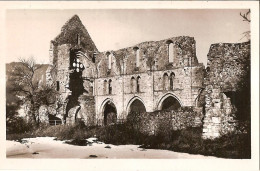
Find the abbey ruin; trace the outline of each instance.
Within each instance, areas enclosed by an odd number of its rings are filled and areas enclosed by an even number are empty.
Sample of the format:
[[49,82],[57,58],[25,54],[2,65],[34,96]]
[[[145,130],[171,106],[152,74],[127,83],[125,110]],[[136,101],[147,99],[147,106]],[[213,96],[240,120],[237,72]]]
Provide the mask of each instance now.
[[77,15],[75,15],[62,27],[61,32],[55,39],[51,41],[50,50],[50,65],[46,73],[47,84],[54,84],[59,94],[56,98],[56,107],[58,111],[55,116],[61,119],[62,123],[72,124],[79,119],[83,121],[87,125],[107,125],[119,122],[124,122],[127,118],[128,114],[132,112],[151,112],[163,110],[177,110],[181,107],[192,107],[198,114],[193,118],[198,125],[203,125],[203,134],[204,138],[212,138],[220,136],[220,133],[227,131],[233,128],[234,113],[238,110],[236,106],[232,101],[239,89],[239,84],[246,74],[245,66],[250,60],[250,42],[235,44],[215,44],[210,47],[208,58],[208,65],[207,69],[202,63],[199,63],[196,54],[196,43],[194,38],[186,36],[174,37],[163,40],[144,42],[131,47],[126,48],[113,51],[99,52],[89,34]]

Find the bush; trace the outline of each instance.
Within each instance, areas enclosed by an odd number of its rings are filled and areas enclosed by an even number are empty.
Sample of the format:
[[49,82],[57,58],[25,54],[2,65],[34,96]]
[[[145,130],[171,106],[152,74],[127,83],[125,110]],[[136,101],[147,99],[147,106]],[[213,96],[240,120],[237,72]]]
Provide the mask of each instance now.
[[101,127],[87,127],[80,123],[73,125],[44,126],[42,126],[34,132],[21,135],[19,134],[12,135],[7,136],[7,139],[23,138],[48,136],[55,137],[60,140],[74,140],[69,143],[76,145],[85,145],[89,144],[84,140],[91,137],[97,137],[99,141],[106,143],[117,145],[134,144],[139,145],[143,148],[158,149],[163,149],[194,154],[210,155],[225,158],[251,158],[251,144],[250,133],[229,133],[213,140],[207,139],[206,140],[202,139],[202,127],[190,127],[180,130],[172,130],[165,134],[147,135],[133,128],[134,123],[128,122],[122,124],[118,124]]
[[5,133],[9,134],[12,134],[25,133],[31,130],[33,126],[32,124],[27,122],[21,117],[17,117],[13,119],[13,120],[6,123],[7,132]]

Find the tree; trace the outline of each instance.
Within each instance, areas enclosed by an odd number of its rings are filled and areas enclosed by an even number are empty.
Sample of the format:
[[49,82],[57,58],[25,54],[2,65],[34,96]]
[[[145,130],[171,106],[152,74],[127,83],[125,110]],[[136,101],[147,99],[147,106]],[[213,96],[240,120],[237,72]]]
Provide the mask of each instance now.
[[38,109],[39,110],[40,105],[44,104],[48,105],[48,98],[50,98],[54,92],[52,87],[44,85],[45,84],[40,85],[40,81],[35,77],[37,77],[36,72],[38,70],[43,66],[41,65],[37,65],[34,60],[35,59],[32,58],[28,59],[20,59],[20,63],[14,67],[13,72],[12,72],[10,77],[10,81],[12,85],[11,87],[11,91],[22,99],[22,104],[27,104],[29,109],[28,114],[27,112],[27,117],[30,123],[31,121],[34,125],[39,126],[40,122]]
[[240,15],[244,20],[243,21],[251,22],[250,16],[249,16],[251,12],[250,9],[244,14],[243,15],[240,11]]
[[[251,12],[250,9],[245,13],[243,15],[240,11],[240,15],[243,19],[243,21],[245,21],[249,23],[251,22],[250,15]],[[246,40],[250,40],[251,35],[251,31],[246,31],[242,33],[243,36],[240,40],[244,38],[245,37],[248,39]]]

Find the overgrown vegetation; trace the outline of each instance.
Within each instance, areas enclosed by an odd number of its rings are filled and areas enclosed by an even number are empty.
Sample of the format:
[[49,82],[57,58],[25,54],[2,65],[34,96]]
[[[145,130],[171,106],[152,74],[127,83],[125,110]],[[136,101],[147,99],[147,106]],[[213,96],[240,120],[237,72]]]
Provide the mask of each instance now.
[[75,125],[42,126],[35,131],[28,133],[7,135],[7,140],[18,140],[22,138],[37,137],[42,137],[46,136],[57,137],[58,140],[73,140],[73,145],[87,145],[85,139],[92,137],[96,137],[100,141],[111,144],[118,145],[133,144],[138,145],[142,148],[151,149],[165,149],[179,152],[183,152],[193,154],[198,154],[214,156],[225,158],[250,158],[251,154],[250,143],[251,145],[250,137],[250,133],[231,133],[213,140],[206,140],[202,139],[202,127],[190,127],[185,129],[174,131],[164,134],[163,131],[157,135],[150,135],[142,133],[133,128],[133,124],[127,122],[123,124],[118,124],[101,127],[87,127],[82,123],[80,122]]
[[[27,59],[20,59],[20,62],[16,62],[12,63],[6,65],[6,112],[6,125],[8,133],[18,133],[25,132],[30,130],[34,127],[38,127],[41,122],[39,114],[39,109],[41,105],[47,105],[53,103],[56,92],[57,93],[53,87],[45,85],[44,81],[42,76],[48,66],[36,64],[33,58]],[[19,115],[18,112],[22,105],[24,116]]]

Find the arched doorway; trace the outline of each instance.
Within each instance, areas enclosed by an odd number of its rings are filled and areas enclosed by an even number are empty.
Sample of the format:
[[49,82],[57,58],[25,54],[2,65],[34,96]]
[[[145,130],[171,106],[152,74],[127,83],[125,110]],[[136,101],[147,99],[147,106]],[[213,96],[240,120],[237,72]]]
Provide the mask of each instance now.
[[158,110],[177,110],[182,106],[181,102],[176,96],[171,93],[164,95],[159,102],[158,106]]
[[104,125],[108,125],[115,124],[117,121],[117,111],[115,106],[113,102],[109,101],[105,104],[104,109]]
[[134,113],[139,113],[146,112],[146,109],[142,101],[138,99],[134,99],[130,105],[129,108],[129,113],[136,112]]
[[164,101],[163,101],[161,106],[161,110],[176,110],[180,108],[181,106],[177,99],[172,96],[167,97]]
[[141,113],[146,112],[146,108],[145,108],[144,104],[139,97],[135,97],[131,100],[130,100],[128,108],[128,112],[127,119],[130,121],[134,121],[135,123],[135,120]]

